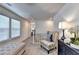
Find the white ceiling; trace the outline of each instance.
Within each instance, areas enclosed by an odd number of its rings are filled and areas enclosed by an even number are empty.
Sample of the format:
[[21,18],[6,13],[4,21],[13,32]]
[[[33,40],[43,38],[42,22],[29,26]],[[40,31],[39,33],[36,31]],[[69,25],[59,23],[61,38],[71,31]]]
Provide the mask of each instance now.
[[21,16],[25,18],[32,18],[38,20],[45,20],[49,18],[50,17],[52,17],[58,13],[62,8],[65,4],[63,3],[13,3],[15,4],[12,3],[8,4],[0,4],[7,8],[13,11]]
[[77,21],[79,21],[79,3],[68,3],[70,4],[66,4],[55,16],[55,18],[59,20],[59,19],[63,21],[74,21],[72,22]]

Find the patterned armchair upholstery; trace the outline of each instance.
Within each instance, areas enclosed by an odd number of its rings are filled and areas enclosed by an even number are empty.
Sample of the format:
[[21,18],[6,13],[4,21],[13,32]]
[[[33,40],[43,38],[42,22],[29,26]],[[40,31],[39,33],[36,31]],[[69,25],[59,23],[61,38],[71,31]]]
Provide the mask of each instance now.
[[57,32],[53,32],[53,42],[52,42],[45,40],[41,40],[40,43],[41,47],[43,47],[46,51],[47,49],[48,55],[50,51],[56,48],[58,49],[58,45],[59,33]]
[[48,50],[55,48],[55,46],[54,42],[50,42],[46,40],[41,40],[41,42],[40,42],[42,46]]

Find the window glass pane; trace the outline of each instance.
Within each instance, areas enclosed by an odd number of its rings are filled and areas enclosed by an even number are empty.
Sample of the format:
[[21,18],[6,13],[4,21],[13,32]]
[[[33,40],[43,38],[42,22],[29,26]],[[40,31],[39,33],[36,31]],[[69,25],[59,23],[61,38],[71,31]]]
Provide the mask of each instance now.
[[0,41],[7,40],[9,37],[9,18],[5,16],[1,15],[0,16]]
[[20,35],[20,21],[12,19],[11,22],[11,37],[21,36]]

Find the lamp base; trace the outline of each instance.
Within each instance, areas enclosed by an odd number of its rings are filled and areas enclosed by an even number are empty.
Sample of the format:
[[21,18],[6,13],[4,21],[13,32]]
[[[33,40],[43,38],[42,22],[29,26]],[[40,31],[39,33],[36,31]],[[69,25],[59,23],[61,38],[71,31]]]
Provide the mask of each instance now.
[[63,40],[64,42],[65,37],[63,36],[62,35],[61,40]]
[[65,37],[64,32],[65,30],[63,28],[63,34],[61,38],[64,42]]

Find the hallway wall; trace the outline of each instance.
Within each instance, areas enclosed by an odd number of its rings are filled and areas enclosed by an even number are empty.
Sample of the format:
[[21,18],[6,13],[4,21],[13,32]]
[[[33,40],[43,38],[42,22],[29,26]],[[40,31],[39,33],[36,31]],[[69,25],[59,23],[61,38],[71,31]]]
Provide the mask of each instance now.
[[35,20],[36,30],[37,35],[38,34],[43,33],[41,34],[46,34],[48,30],[49,31],[53,31],[53,21],[43,20]]

